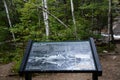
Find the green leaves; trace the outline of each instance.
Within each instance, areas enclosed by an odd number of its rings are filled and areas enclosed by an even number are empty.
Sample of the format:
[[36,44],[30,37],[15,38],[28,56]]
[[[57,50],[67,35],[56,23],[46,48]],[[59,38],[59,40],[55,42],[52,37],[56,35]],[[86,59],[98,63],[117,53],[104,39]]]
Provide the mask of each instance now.
[[0,42],[1,42],[5,41],[7,36],[8,36],[9,30],[7,28],[3,28],[6,26],[0,26],[0,36],[1,34],[0,38]]
[[[28,39],[39,40],[45,40],[45,27],[43,17],[42,8],[41,8],[37,8],[42,5],[42,1],[34,0],[30,0],[26,2],[24,2],[20,0],[13,0],[16,6],[17,6],[16,8],[19,13],[19,19],[20,19],[19,23],[16,23],[12,29],[10,29],[11,31],[15,33],[19,41],[28,41]],[[106,25],[107,21],[107,15],[108,1],[106,0],[101,1],[103,2],[96,2],[98,1],[93,2],[91,1],[87,1],[77,0],[77,2],[74,1],[75,12],[76,24],[77,28],[78,38],[83,39],[87,38],[90,36],[95,35],[91,32],[93,32],[93,30],[97,30],[102,28]],[[53,0],[48,0],[48,12],[49,12],[53,15],[58,18],[68,26],[70,27],[66,28],[53,17],[50,15],[49,14],[49,19],[50,33],[49,40],[59,41],[62,40],[75,40],[74,30],[73,25],[71,12],[70,1],[68,0],[65,4],[63,1]]]

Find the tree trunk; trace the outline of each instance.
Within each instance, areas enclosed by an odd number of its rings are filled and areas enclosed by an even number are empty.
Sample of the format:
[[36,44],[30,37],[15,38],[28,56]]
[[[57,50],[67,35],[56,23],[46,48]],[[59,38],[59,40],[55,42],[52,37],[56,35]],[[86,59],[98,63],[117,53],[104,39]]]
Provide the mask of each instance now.
[[74,9],[73,0],[70,0],[71,4],[71,11],[73,20],[74,28],[75,35],[76,39],[78,38],[77,35],[77,30],[75,18],[74,13]]
[[114,41],[113,33],[112,22],[112,0],[109,0],[109,4],[108,17],[108,35],[109,35],[108,40],[110,43],[110,39],[113,43]]
[[66,28],[67,28],[69,27],[58,18],[54,15],[52,14],[43,7],[39,6],[39,8],[43,9],[44,11],[48,13],[48,14],[54,18]]
[[48,15],[47,11],[48,9],[47,4],[47,0],[42,0],[42,4],[45,9],[44,11],[43,9],[43,15],[45,27],[46,33],[46,37],[48,40],[49,34],[49,26],[48,19]]
[[[3,1],[6,12],[7,17],[9,24],[10,28],[12,28],[12,25],[9,13],[6,1],[4,0]],[[11,32],[12,34],[13,39],[15,42],[15,36],[13,32]]]

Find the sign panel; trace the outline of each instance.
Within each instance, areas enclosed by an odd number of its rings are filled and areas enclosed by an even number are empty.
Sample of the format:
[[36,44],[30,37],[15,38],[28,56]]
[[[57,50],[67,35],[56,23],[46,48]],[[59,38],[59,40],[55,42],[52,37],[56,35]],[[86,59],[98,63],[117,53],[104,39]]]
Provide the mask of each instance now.
[[25,70],[28,71],[32,71],[36,70],[40,71],[59,70],[69,70],[67,71],[71,70],[69,71],[76,70],[96,70],[93,57],[91,48],[90,43],[89,41],[82,41],[80,42],[33,42],[32,45],[29,55],[26,65]]

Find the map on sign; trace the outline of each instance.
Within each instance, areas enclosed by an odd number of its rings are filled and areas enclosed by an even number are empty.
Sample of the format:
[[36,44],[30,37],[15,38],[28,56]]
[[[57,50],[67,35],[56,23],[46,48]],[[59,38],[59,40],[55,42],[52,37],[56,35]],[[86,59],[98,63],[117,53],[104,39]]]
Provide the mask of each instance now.
[[25,70],[37,70],[41,71],[58,70],[96,70],[93,58],[91,47],[89,41],[84,41],[82,42],[41,42],[43,43],[37,42],[33,42],[30,52],[27,62]]

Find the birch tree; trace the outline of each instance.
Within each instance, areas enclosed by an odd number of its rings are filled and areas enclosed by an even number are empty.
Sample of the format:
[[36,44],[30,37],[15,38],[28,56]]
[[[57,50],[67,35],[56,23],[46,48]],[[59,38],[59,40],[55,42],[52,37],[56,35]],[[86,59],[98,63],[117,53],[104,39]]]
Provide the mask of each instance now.
[[[3,1],[4,5],[7,17],[9,24],[10,28],[12,28],[12,25],[10,17],[9,12],[6,1],[4,0]],[[15,42],[15,36],[13,32],[11,32],[12,34],[13,39]]]
[[72,16],[74,27],[75,33],[75,37],[78,38],[77,35],[77,31],[75,18],[74,13],[74,9],[73,0],[70,0],[71,6],[71,10]]
[[48,15],[47,11],[48,9],[47,4],[47,0],[42,0],[42,6],[46,9],[44,10],[43,11],[43,15],[45,27],[46,33],[46,37],[48,40],[49,34],[49,28]]
[[48,11],[43,7],[39,6],[38,8],[42,9],[41,8],[46,12],[48,13],[46,14],[48,14],[52,17],[54,18],[66,28],[68,28],[68,26],[57,17]]

